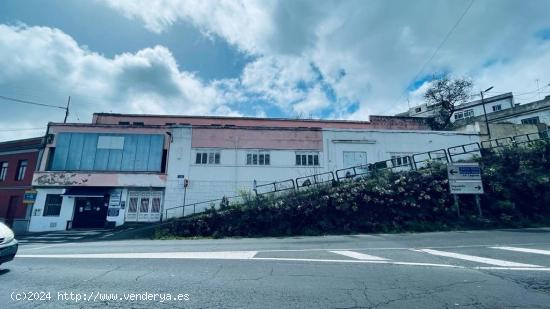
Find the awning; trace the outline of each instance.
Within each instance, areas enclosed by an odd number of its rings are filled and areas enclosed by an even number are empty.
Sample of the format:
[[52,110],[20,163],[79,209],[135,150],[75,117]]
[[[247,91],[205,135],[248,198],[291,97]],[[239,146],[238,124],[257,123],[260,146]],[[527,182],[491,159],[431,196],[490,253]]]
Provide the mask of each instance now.
[[76,187],[74,188],[68,188],[63,195],[66,196],[87,197],[103,197],[108,194],[108,189],[102,188],[90,188],[80,187]]

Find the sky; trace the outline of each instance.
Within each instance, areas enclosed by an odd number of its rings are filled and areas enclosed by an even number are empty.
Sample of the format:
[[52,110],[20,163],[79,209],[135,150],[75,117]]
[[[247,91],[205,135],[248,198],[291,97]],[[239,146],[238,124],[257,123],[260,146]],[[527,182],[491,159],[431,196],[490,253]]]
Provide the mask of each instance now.
[[517,103],[531,102],[550,94],[550,0],[463,0],[449,1],[427,0],[345,0],[341,1],[271,0],[96,0],[86,1],[2,0],[0,6],[0,141],[43,135],[47,122],[62,122],[66,112],[62,108],[38,106],[2,99],[3,97],[63,107],[71,97],[68,122],[89,122],[95,112],[307,118],[368,120],[369,115],[393,115],[423,102],[422,96],[435,76],[444,74],[473,80],[472,99],[482,89],[494,86],[490,95],[513,91]]

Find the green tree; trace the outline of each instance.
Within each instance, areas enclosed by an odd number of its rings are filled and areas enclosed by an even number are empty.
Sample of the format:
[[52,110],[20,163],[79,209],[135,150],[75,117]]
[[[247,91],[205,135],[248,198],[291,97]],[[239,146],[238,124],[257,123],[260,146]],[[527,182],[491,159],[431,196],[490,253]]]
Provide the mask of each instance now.
[[446,74],[438,79],[433,81],[431,85],[424,95],[427,104],[435,107],[436,113],[434,116],[433,125],[432,125],[435,130],[440,130],[449,129],[451,126],[451,118],[455,110],[457,105],[464,103],[469,99],[470,95],[469,96],[473,84],[469,79],[463,78],[459,78],[453,79]]

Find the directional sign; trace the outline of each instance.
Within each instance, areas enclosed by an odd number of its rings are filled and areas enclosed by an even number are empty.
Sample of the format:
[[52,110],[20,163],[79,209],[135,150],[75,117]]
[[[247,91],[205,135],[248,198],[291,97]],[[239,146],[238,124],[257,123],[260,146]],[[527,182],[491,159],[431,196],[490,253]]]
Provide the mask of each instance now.
[[477,163],[458,163],[454,164],[449,164],[447,167],[448,171],[448,175],[450,190],[451,194],[484,194],[483,187],[481,176],[481,169]]
[[482,182],[480,181],[464,181],[450,180],[449,182],[451,195],[452,194],[484,194]]

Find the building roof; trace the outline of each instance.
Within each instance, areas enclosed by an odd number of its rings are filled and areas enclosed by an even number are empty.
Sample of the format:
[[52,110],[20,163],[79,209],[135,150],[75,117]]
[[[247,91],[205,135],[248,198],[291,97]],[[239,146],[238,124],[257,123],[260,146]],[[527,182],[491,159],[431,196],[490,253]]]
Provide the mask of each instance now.
[[35,149],[37,150],[43,148],[44,137],[37,137],[33,138],[14,140],[10,141],[0,142],[0,153],[24,150]]
[[173,124],[199,126],[200,125],[215,125],[228,126],[251,127],[281,127],[294,128],[298,127],[313,128],[356,129],[398,129],[421,130],[430,130],[429,124],[426,120],[413,117],[383,116],[370,116],[370,121],[345,120],[305,119],[273,118],[240,117],[218,116],[165,115],[122,114],[114,113],[94,113],[92,124],[119,124],[123,122],[133,123],[140,122],[146,125],[168,125]]

